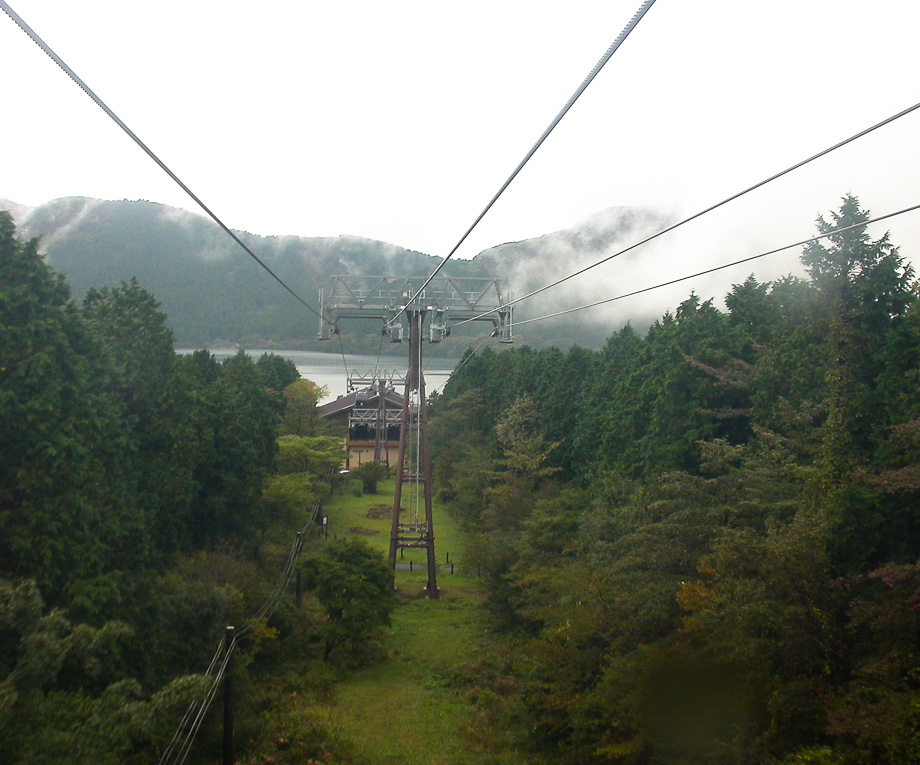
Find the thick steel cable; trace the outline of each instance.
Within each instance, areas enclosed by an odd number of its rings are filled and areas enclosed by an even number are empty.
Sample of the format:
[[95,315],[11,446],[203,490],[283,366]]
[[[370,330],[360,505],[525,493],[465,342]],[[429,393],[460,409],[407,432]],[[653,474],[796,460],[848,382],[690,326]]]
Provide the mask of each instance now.
[[[841,141],[731,196],[619,251],[525,295],[508,302],[501,308],[506,308],[557,286],[596,267],[645,244],[761,187],[878,129],[920,108],[920,102],[892,116]],[[458,322],[453,326],[461,326],[471,321],[478,320],[499,309],[492,309],[472,318]]]
[[[629,22],[543,133],[479,215],[448,254],[428,277],[406,305],[413,303],[452,257],[509,186],[586,89],[651,7],[655,0],[645,0]],[[397,314],[387,324],[391,324],[407,309],[404,305]]]
[[434,393],[443,388],[455,374],[473,358],[474,358],[477,352],[482,346],[492,335],[490,330],[490,332],[484,336],[470,354],[459,363],[451,372],[449,378],[438,388],[436,388],[431,392]]
[[322,315],[306,302],[290,287],[263,261],[195,194],[94,92],[32,29],[4,0],[0,0],[0,8],[80,87],[89,98],[113,120],[184,192],[239,246],[281,286],[302,305],[322,320]]
[[583,310],[641,294],[749,262],[790,249],[801,246],[832,236],[836,235],[906,213],[920,209],[919,204],[904,209],[874,218],[865,222],[833,230],[817,236],[777,248],[752,256],[664,282],[628,293],[592,303],[521,321],[514,324],[517,326],[549,319]]
[[348,377],[348,370],[345,351],[343,341],[340,333],[338,327],[336,327],[336,334],[338,338],[339,342],[342,359],[347,381]]

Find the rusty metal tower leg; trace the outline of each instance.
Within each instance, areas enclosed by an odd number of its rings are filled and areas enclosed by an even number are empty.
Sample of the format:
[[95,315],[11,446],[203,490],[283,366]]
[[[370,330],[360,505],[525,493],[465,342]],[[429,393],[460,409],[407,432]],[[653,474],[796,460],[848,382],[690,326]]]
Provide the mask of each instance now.
[[[422,328],[425,310],[407,310],[409,321],[409,368],[406,378],[404,403],[402,412],[395,493],[391,526],[389,557],[390,568],[395,572],[397,549],[406,547],[426,549],[428,576],[426,590],[428,598],[439,599],[432,513],[430,462],[427,434],[427,412],[424,381],[421,368]],[[400,523],[400,510],[403,482],[407,479],[424,484],[425,524]],[[411,476],[407,470],[406,450],[409,427],[412,421],[410,409],[410,393],[418,391],[418,407],[416,413],[418,432],[418,458],[414,467],[415,471]]]
[[407,372],[401,416],[394,500],[391,521],[389,556],[389,568],[395,573],[397,551],[400,546],[399,524],[402,495],[402,487],[405,471],[406,447],[410,420],[409,411],[411,386],[410,382],[411,372]]
[[[378,402],[376,414],[374,461],[380,463],[382,448],[386,450],[386,419],[385,396],[386,389],[383,380],[377,380],[377,384]],[[387,456],[386,463],[387,469],[389,469],[389,461]]]
[[437,567],[435,554],[432,511],[432,498],[430,460],[427,432],[427,405],[425,399],[425,386],[422,370],[419,368],[419,437],[421,441],[421,454],[422,462],[421,469],[424,482],[425,516],[426,522],[425,545],[427,552],[427,561],[428,579],[426,590],[428,597],[432,599],[439,599],[439,590],[437,584]]

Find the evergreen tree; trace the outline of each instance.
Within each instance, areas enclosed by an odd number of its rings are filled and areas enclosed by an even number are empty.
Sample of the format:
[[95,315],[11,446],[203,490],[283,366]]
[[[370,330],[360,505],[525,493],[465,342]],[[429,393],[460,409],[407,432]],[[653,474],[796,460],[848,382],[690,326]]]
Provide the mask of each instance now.
[[55,276],[38,255],[36,239],[26,243],[17,240],[10,215],[0,212],[0,456],[0,571],[16,576],[35,578],[49,602],[60,603],[74,582],[102,577],[114,569],[131,567],[135,548],[144,546],[144,525],[129,494],[130,480],[126,457],[132,446],[121,423],[122,403],[114,393],[115,381],[102,346],[84,322],[61,277]]

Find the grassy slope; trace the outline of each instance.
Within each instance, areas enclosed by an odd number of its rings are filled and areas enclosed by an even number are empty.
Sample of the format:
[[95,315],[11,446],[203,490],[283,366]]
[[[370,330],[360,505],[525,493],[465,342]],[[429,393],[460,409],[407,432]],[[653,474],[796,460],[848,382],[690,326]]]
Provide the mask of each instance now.
[[[421,596],[426,580],[424,550],[405,550],[402,562],[414,561],[414,572],[397,571],[399,601],[387,639],[388,659],[357,671],[335,687],[334,699],[328,711],[340,732],[351,742],[355,765],[390,763],[412,764],[523,763],[528,759],[512,751],[499,752],[498,735],[482,735],[488,714],[472,704],[470,694],[455,681],[463,666],[479,661],[490,646],[484,629],[480,585],[473,566],[464,567],[464,548],[461,535],[449,517],[436,506],[434,512],[437,558],[442,567],[437,576],[442,598],[434,602]],[[356,497],[348,493],[336,496],[327,506],[330,537],[356,534],[387,555],[390,519],[382,507],[379,518],[368,517],[368,509],[375,505],[392,506],[393,480],[380,483],[377,495]],[[457,566],[453,576],[445,561],[447,553]],[[404,496],[404,507],[412,507],[412,498]]]

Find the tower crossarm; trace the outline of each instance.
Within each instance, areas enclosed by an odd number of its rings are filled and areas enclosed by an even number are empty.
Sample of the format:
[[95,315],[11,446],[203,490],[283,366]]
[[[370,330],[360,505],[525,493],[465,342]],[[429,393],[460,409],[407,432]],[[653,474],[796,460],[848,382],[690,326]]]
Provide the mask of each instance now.
[[328,292],[323,291],[321,298],[323,320],[320,332],[321,339],[326,339],[338,331],[338,320],[343,319],[375,319],[384,322],[384,334],[389,333],[394,341],[401,341],[402,333],[399,322],[407,309],[431,315],[430,342],[437,342],[449,335],[451,325],[460,321],[479,320],[491,322],[494,328],[493,333],[503,342],[511,342],[512,308],[506,305],[497,279],[482,277],[441,277],[432,279],[411,305],[407,304],[415,294],[415,279],[408,277],[365,276],[357,277],[338,276],[333,278]]

